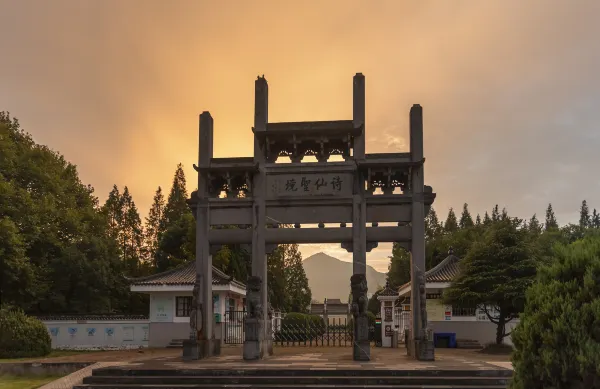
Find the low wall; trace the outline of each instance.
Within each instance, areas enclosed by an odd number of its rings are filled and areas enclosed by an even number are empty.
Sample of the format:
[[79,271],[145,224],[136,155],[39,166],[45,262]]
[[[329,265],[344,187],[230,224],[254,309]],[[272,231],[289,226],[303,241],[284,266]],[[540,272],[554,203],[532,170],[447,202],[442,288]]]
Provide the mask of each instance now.
[[30,376],[65,376],[93,364],[93,362],[88,363],[84,362],[71,362],[49,363],[42,363],[30,362],[28,363],[0,363],[0,376],[4,375],[21,376],[25,375]]
[[99,320],[79,319],[75,320],[71,319],[42,319],[42,321],[49,331],[53,349],[99,349],[114,348],[118,349],[147,347],[149,342],[149,323],[147,319],[109,319]]
[[[489,321],[432,321],[428,323],[433,329],[435,333],[456,333],[456,339],[466,339],[478,341],[482,346],[491,343],[495,343],[497,325]],[[518,322],[513,320],[506,325],[506,331],[510,332]],[[509,336],[504,338],[504,343],[508,345],[512,345],[511,337]]]

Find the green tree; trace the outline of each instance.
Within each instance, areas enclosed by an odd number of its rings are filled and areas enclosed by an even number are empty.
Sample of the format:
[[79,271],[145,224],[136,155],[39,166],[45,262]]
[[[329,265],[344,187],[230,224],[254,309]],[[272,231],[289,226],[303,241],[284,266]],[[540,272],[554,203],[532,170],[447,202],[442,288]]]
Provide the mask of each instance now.
[[425,218],[425,233],[427,238],[431,239],[440,234],[442,230],[442,226],[441,226],[435,210],[432,206]]
[[534,252],[527,238],[527,232],[519,229],[511,220],[502,220],[495,223],[486,233],[483,240],[474,243],[460,264],[460,273],[444,293],[444,303],[468,306],[482,306],[485,310],[488,317],[497,327],[496,336],[496,343],[500,344],[510,333],[506,333],[505,325],[517,316],[524,308],[524,292],[531,284],[535,275],[536,261],[533,256]]
[[[29,313],[89,313],[116,310],[127,311],[129,307],[123,298],[128,292],[122,276],[123,271],[115,238],[110,233],[110,220],[98,209],[98,201],[89,185],[84,185],[79,179],[76,167],[65,160],[63,156],[45,146],[36,144],[28,133],[22,130],[17,120],[2,112],[0,116],[0,216],[2,223],[2,249],[7,255],[1,255],[5,267],[9,259],[11,268],[4,276],[8,283],[18,273],[23,296],[17,298],[8,293],[3,296],[3,302],[19,306]],[[23,259],[28,262],[23,268]]]
[[163,233],[159,245],[155,258],[156,268],[157,273],[172,269],[195,259],[195,238],[196,222],[191,212],[182,216]]
[[484,216],[483,223],[484,226],[489,226],[492,222],[492,221],[487,211],[486,211]]
[[468,204],[464,202],[463,209],[459,223],[460,228],[469,228],[474,226],[473,220],[468,209]]
[[284,255],[284,268],[285,284],[287,299],[286,307],[288,312],[300,312],[305,313],[310,305],[312,298],[312,294],[308,284],[308,280],[302,264],[302,257],[297,244],[291,244],[287,245],[283,245]]
[[268,254],[267,261],[268,298],[273,309],[290,312],[288,305],[288,300],[287,296],[288,290],[286,287],[285,260],[284,262],[285,252],[285,248],[283,244],[276,247],[271,254]]
[[579,226],[582,228],[588,228],[590,225],[590,218],[588,205],[586,200],[583,200],[581,205],[580,212]]
[[481,218],[479,214],[477,214],[476,219],[475,225],[478,226],[479,226],[483,223],[482,222]]
[[[164,216],[165,204],[165,200],[162,192],[162,188],[159,186],[154,196],[152,205],[148,215],[145,219],[145,231],[144,238],[145,256],[153,262],[155,262],[155,258],[159,245],[160,239],[162,235],[161,222]],[[156,263],[152,263],[154,267],[156,267]]]
[[454,211],[453,208],[450,208],[448,215],[444,224],[444,231],[447,233],[451,233],[457,230],[458,229],[458,225],[456,216]]
[[528,230],[536,236],[538,236],[542,233],[543,229],[543,227],[539,222],[537,218],[536,214],[534,214],[529,221]]
[[143,230],[140,216],[134,201],[126,185],[121,197],[123,216],[121,230],[121,237],[123,258],[129,276],[143,276],[146,272],[142,270],[142,265],[141,261],[143,257]]
[[546,211],[545,228],[546,230],[551,229],[558,228],[558,224],[551,204],[549,204]]
[[115,240],[120,240],[121,238],[124,215],[123,202],[117,185],[113,185],[113,188],[109,194],[105,203],[102,207],[102,213],[105,215],[108,225],[109,232]]
[[177,167],[176,171],[174,175],[173,182],[164,211],[164,216],[161,227],[164,232],[173,225],[179,223],[179,219],[185,215],[191,214],[191,210],[187,204],[188,195],[186,187],[186,179],[181,162]]
[[[25,254],[26,250],[25,243],[17,227],[12,220],[7,217],[0,218],[0,302],[10,302],[20,307],[29,308],[31,302],[36,295],[36,269],[28,260]],[[4,184],[0,182],[0,191]],[[3,198],[0,194],[0,200]]]
[[600,387],[600,336],[598,331],[600,320],[600,236],[594,234],[572,244],[556,246],[550,263],[540,268],[535,283],[527,290],[525,309],[520,316],[520,321],[513,332],[512,338],[515,348],[512,358],[514,369],[514,376],[509,387],[513,389],[583,389]]
[[591,220],[591,227],[596,229],[600,228],[600,215],[594,207]]
[[492,222],[496,222],[496,221],[500,220],[500,216],[498,204],[496,204],[493,209],[492,212],[491,218]]
[[393,243],[392,254],[390,257],[390,263],[388,267],[387,281],[391,287],[396,288],[410,281],[410,253],[397,243]]

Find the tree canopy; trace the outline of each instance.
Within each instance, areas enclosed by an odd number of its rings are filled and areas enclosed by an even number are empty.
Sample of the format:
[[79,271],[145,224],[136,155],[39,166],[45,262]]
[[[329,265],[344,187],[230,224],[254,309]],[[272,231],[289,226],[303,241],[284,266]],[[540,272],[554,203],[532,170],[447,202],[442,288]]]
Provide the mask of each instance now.
[[535,282],[526,293],[525,309],[513,333],[512,339],[515,347],[513,356],[514,376],[510,387],[514,389],[540,389],[544,388],[569,389],[600,388],[600,235],[593,233],[574,243],[555,245],[551,261],[540,268]]

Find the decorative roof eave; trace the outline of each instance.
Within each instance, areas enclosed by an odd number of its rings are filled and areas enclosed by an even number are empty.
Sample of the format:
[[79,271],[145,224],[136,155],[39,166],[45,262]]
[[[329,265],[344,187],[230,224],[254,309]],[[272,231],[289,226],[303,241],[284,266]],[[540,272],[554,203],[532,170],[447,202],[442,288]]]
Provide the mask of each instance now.
[[[445,285],[450,283],[458,273],[458,264],[460,259],[454,255],[452,247],[449,250],[448,255],[445,259],[433,268],[429,270],[425,273],[426,283],[426,287],[430,284],[434,284]],[[410,281],[398,288],[398,292],[410,287],[411,283]]]
[[393,289],[389,285],[389,281],[387,281],[386,284],[385,288],[380,292],[377,298],[380,301],[393,301],[399,298],[398,291]]
[[[189,269],[195,267],[194,262],[191,262],[167,271],[149,276],[137,278],[128,278],[131,286],[141,286],[164,285],[174,286],[193,285],[195,281],[195,269]],[[225,274],[225,273],[213,266],[212,269],[212,285],[230,285],[241,289],[246,290],[246,285]],[[182,273],[179,275],[180,279],[169,280],[167,277],[175,275],[178,273]]]

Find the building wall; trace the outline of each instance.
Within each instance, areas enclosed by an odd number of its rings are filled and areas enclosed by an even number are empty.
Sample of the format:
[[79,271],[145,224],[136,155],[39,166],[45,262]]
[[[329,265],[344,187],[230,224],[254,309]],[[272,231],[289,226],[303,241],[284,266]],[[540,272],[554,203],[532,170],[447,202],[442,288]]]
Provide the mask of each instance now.
[[147,347],[149,344],[149,324],[147,320],[124,321],[84,321],[67,320],[63,321],[42,321],[49,331],[53,349],[60,348],[100,348],[113,347],[124,348]]
[[150,331],[149,340],[149,347],[156,348],[162,348],[167,346],[173,339],[189,339],[190,335],[190,327],[189,323],[159,322],[150,322],[149,327]]
[[[192,292],[182,291],[177,292],[158,292],[150,293],[150,322],[163,323],[189,323],[189,317],[176,317],[176,297],[181,296],[191,296]],[[213,293],[213,313],[221,315],[221,320],[224,320],[224,314],[232,308],[236,311],[243,311],[243,296],[230,292],[220,291]],[[234,299],[234,304],[231,308],[229,304],[229,299]]]
[[[457,339],[462,339],[477,340],[481,345],[485,345],[489,343],[495,342],[496,330],[496,325],[489,321],[433,321],[429,323],[435,333],[455,333]],[[506,332],[510,332],[516,325],[519,322],[514,320],[506,325]],[[504,344],[513,345],[510,336],[504,338]]]

